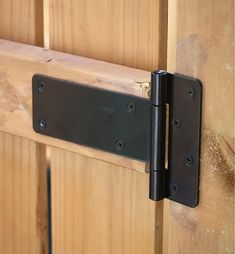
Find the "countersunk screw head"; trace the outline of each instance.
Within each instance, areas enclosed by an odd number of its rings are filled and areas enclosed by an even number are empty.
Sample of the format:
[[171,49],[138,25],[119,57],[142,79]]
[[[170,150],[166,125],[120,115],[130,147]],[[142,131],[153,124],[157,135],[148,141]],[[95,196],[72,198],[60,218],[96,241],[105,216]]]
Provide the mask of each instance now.
[[40,120],[39,123],[39,128],[43,130],[46,128],[47,124],[45,120]]
[[185,165],[190,167],[191,165],[192,167],[193,162],[193,158],[190,154],[186,154],[184,158]]
[[117,140],[116,142],[116,146],[117,150],[122,151],[123,150],[125,145],[123,140]]
[[172,123],[175,128],[179,128],[180,126],[180,120],[176,118],[172,120],[174,121]]
[[170,188],[171,192],[171,194],[173,194],[177,193],[179,188],[178,189],[178,184],[171,184]]
[[38,86],[38,90],[41,94],[42,93],[45,91],[46,87],[46,85],[44,81],[39,81]]
[[129,112],[133,113],[136,109],[136,107],[134,103],[135,102],[129,101],[131,102],[127,102],[129,103],[127,104]]
[[195,95],[195,91],[192,87],[188,87],[187,90],[188,98],[193,98]]

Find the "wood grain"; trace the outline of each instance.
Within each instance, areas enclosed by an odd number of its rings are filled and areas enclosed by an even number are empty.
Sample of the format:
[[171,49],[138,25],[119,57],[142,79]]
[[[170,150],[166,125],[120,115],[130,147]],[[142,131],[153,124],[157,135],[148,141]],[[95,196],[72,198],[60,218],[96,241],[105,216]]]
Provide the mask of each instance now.
[[0,40],[0,92],[1,96],[0,105],[0,130],[31,139],[41,143],[57,146],[91,157],[144,172],[145,170],[145,163],[125,158],[74,144],[56,139],[37,134],[32,130],[32,76],[36,73],[41,73],[56,77],[75,81],[94,86],[131,94],[147,98],[147,90],[150,79],[150,74],[149,72],[126,67],[80,57],[54,51],[46,50],[36,47],[8,41]]
[[163,0],[150,0],[146,1],[138,0],[75,0],[50,0],[50,47],[57,50],[71,53],[83,56],[142,69],[149,70],[166,67],[167,9],[167,1]]
[[[162,253],[162,215],[163,209],[162,202],[155,204],[148,200],[148,176],[129,169],[137,169],[134,165],[128,166],[127,162],[119,164],[119,167],[96,160],[90,159],[60,150],[52,150],[52,175],[54,179],[52,183],[53,203],[53,230],[54,234],[53,247],[57,253],[111,253],[116,254],[135,253]],[[149,70],[166,67],[167,1],[161,0],[136,1],[132,0],[81,0],[77,1],[71,0],[50,0],[50,18],[49,22],[50,32],[50,48],[78,55],[142,69]],[[148,89],[149,75],[148,78],[141,78],[139,84]],[[100,160],[104,160],[104,157],[95,157]],[[125,73],[119,72],[119,78]],[[106,75],[110,72],[106,67]],[[121,83],[115,82],[119,88]],[[62,186],[58,186],[58,181]]]
[[0,202],[1,206],[0,211],[0,254],[47,254],[47,232],[46,179],[45,147],[23,138],[0,132]]
[[161,209],[155,211],[155,202],[148,199],[148,176],[135,171],[86,157],[57,148],[51,148],[52,192],[53,252],[59,254],[68,253],[76,253],[89,254],[94,253],[111,254],[125,254],[160,253],[161,245],[155,245],[155,240],[156,234],[161,233],[161,222],[155,218],[161,218],[161,214],[154,213],[162,213]]
[[202,140],[200,194],[199,206],[193,210],[171,202],[169,213],[169,230],[168,253],[234,253],[234,57],[234,1],[228,0],[225,5],[222,1],[184,0],[177,1],[169,0],[169,24],[168,29],[169,33],[168,70],[192,76],[201,80],[203,84],[203,123],[202,127],[203,133]]
[[20,42],[23,42],[35,45],[42,46],[43,44],[43,11],[42,13],[43,5],[43,0],[14,0],[8,1],[4,0],[0,0],[0,38],[2,38]]
[[[46,254],[48,249],[47,230],[47,196],[46,173],[45,147],[27,139],[2,132],[0,132],[0,202],[1,206],[0,211],[0,254]],[[43,45],[43,35],[42,0],[12,0],[10,1],[0,0],[0,38],[37,45]],[[0,86],[1,88],[0,97],[1,111],[6,101],[6,93],[2,92],[7,85],[1,78]],[[4,62],[4,58],[0,57],[0,65]],[[17,94],[12,95],[11,92],[9,96],[17,98]],[[2,123],[2,113],[0,118]],[[14,98],[10,99],[14,102]]]

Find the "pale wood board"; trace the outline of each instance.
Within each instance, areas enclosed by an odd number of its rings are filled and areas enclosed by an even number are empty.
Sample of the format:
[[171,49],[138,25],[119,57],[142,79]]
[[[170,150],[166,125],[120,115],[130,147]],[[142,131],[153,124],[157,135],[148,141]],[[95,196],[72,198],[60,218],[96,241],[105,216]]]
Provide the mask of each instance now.
[[193,209],[171,202],[169,208],[169,231],[168,248],[165,248],[165,253],[230,253],[234,253],[234,57],[234,2],[230,0],[225,2],[217,0],[193,0],[189,1],[185,0],[169,0],[168,49],[168,70],[195,77],[201,80],[203,84],[202,144],[201,161],[200,196],[199,206]]
[[[155,202],[148,199],[148,175],[104,162],[82,156],[71,152],[56,148],[52,148],[51,153],[52,191],[53,251],[58,254],[71,253],[77,253],[88,254],[92,253],[113,254],[141,254],[160,253],[161,247],[161,242],[156,245],[155,233],[161,228],[161,209],[155,211]],[[156,220],[157,216],[160,220]]]
[[152,70],[156,68],[165,68],[166,64],[167,10],[167,0],[147,0],[149,1],[136,0],[50,0],[50,18],[49,22],[50,28],[50,47],[54,49],[79,55],[142,69],[148,70]]
[[[148,176],[129,169],[137,169],[136,165],[128,166],[127,162],[119,163],[119,167],[96,160],[80,157],[68,152],[54,149],[52,153],[52,175],[55,180],[52,184],[52,194],[54,193],[53,207],[54,211],[52,218],[54,220],[53,229],[54,234],[53,241],[54,250],[74,253],[76,249],[80,253],[162,253],[162,218],[163,207],[162,202],[155,204],[148,200]],[[102,0],[89,1],[82,0],[76,1],[70,0],[66,1],[50,0],[49,13],[50,48],[83,56],[147,70],[152,70],[166,67],[167,1],[162,0],[138,1],[128,0],[112,1]],[[137,84],[148,89],[149,74],[148,78],[141,78]],[[73,171],[66,172],[68,168],[67,163],[76,159],[74,165],[69,164]],[[64,183],[64,187],[58,188],[58,182]],[[74,197],[79,198],[74,204]],[[65,235],[71,236],[64,240]],[[100,161],[104,158],[97,157]],[[106,74],[110,71],[106,68]],[[123,71],[119,76],[123,76]]]
[[49,11],[50,7],[49,9],[50,4],[50,0],[42,0],[43,2],[43,47],[48,49],[50,46],[50,29],[49,25],[50,15]]
[[6,133],[0,132],[0,219],[0,254],[47,254],[47,219],[46,174],[45,147],[29,140]]
[[35,45],[43,45],[43,11],[42,13],[43,4],[42,0],[0,0],[0,38],[8,39],[10,40],[27,43]]
[[[0,187],[0,202],[1,206],[0,211],[0,254],[46,254],[48,249],[47,230],[47,196],[46,173],[45,147],[27,139],[2,132],[0,132]],[[0,38],[23,42],[35,45],[43,45],[43,37],[42,0],[14,0],[8,1],[4,0],[0,0]],[[5,93],[0,92],[0,108],[6,102]],[[3,80],[0,85],[1,88],[6,86]],[[0,56],[0,62],[5,61]],[[13,97],[18,97],[16,93]]]
[[11,133],[34,140],[38,142],[60,147],[91,157],[126,167],[144,172],[145,170],[145,163],[92,149],[56,139],[37,134],[32,130],[32,76],[36,73],[40,73],[60,78],[71,80],[98,87],[136,95],[147,98],[148,97],[146,87],[148,87],[150,79],[150,72],[135,69],[94,60],[49,50],[45,50],[41,48],[3,40],[0,40],[0,91],[1,95],[0,106],[0,130]]

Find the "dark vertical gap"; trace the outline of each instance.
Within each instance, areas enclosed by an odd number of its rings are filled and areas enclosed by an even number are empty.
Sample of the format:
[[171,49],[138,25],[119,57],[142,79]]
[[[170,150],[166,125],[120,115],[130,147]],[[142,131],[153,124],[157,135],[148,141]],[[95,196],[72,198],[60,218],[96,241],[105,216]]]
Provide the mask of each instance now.
[[47,170],[47,194],[48,196],[47,200],[48,204],[47,203],[48,211],[48,254],[52,254],[52,206],[51,189],[51,170],[50,165],[49,163]]

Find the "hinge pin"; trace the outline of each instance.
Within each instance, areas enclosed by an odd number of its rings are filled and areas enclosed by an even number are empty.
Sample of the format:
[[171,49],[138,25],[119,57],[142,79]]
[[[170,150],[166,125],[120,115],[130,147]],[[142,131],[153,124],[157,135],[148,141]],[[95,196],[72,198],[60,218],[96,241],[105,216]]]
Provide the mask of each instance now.
[[164,199],[165,195],[165,149],[166,127],[166,114],[167,92],[167,72],[159,70],[152,73],[151,80],[151,117],[150,146],[150,184],[149,195],[150,199],[155,201]]

